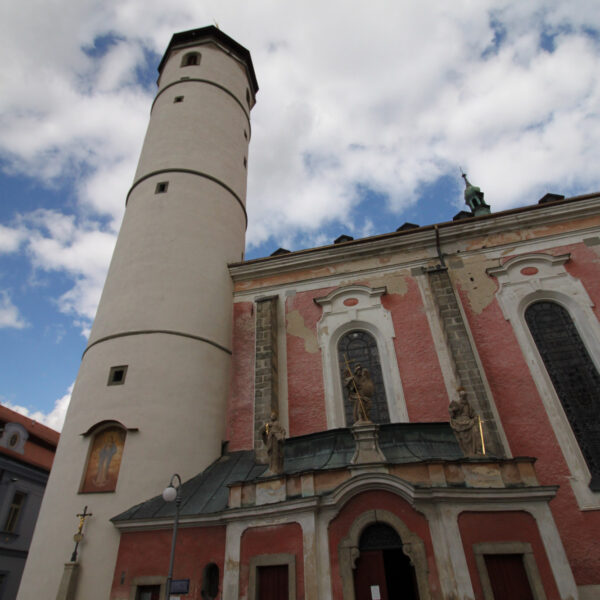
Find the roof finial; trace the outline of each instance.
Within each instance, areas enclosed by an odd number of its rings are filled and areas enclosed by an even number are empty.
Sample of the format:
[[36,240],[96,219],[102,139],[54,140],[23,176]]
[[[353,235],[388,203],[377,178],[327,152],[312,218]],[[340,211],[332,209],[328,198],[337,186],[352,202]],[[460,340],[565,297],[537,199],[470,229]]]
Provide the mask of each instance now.
[[490,207],[484,200],[484,194],[479,187],[472,185],[468,179],[466,173],[459,167],[461,175],[465,182],[465,189],[464,194],[465,202],[469,207],[475,216],[486,214],[490,214]]

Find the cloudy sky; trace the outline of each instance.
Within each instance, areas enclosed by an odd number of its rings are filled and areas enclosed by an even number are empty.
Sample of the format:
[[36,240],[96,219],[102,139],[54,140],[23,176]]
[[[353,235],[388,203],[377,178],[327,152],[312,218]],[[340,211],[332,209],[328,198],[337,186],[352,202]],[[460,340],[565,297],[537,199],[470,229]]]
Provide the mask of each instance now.
[[215,0],[27,0],[0,4],[0,402],[60,429],[124,210],[124,197],[132,181],[155,90],[156,68],[173,32],[214,24],[250,50],[260,86],[255,109],[249,163],[247,257],[266,256],[280,246],[296,249],[329,243],[342,232],[359,237],[393,230],[407,220],[422,225],[448,220],[462,208],[461,166],[483,190],[494,211],[535,202],[548,191],[569,195],[600,191],[600,3],[595,0],[554,1],[430,0],[302,0]]

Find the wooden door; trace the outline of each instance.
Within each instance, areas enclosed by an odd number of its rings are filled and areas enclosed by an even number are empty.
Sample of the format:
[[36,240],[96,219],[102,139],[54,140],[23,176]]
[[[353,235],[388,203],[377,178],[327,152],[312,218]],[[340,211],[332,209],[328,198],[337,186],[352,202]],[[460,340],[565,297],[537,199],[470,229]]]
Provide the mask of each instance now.
[[354,582],[355,596],[356,600],[388,600],[388,593],[386,581],[386,576],[384,560],[384,554],[382,550],[369,550],[365,551],[361,551],[360,555],[356,562],[356,568],[354,574]]
[[257,568],[257,600],[287,600],[289,596],[288,569],[288,565],[275,565],[271,566],[262,566]]
[[485,555],[485,562],[490,582],[494,596],[494,600],[534,600],[523,561],[523,556],[519,554],[499,554],[495,555]]
[[160,585],[150,585],[146,586],[138,586],[136,596],[136,600],[160,600]]

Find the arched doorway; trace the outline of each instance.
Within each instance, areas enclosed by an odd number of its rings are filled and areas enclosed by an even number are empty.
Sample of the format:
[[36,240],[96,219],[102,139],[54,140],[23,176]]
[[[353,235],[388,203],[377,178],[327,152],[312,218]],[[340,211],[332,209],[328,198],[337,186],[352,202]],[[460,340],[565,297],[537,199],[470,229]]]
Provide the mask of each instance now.
[[355,562],[354,579],[355,600],[419,600],[417,580],[415,570],[409,558],[402,550],[402,540],[396,531],[390,526],[384,523],[378,522],[370,525],[364,529],[360,536],[358,549],[359,555]]

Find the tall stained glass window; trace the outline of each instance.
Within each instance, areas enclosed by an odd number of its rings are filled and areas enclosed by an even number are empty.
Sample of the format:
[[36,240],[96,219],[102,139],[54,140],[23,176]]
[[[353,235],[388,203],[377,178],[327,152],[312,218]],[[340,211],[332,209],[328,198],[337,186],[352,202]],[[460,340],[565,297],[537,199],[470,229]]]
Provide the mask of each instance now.
[[600,491],[600,420],[598,416],[600,409],[600,376],[567,310],[557,303],[549,301],[539,301],[529,306],[525,312],[525,319],[573,431],[592,476],[589,488],[595,491]]

